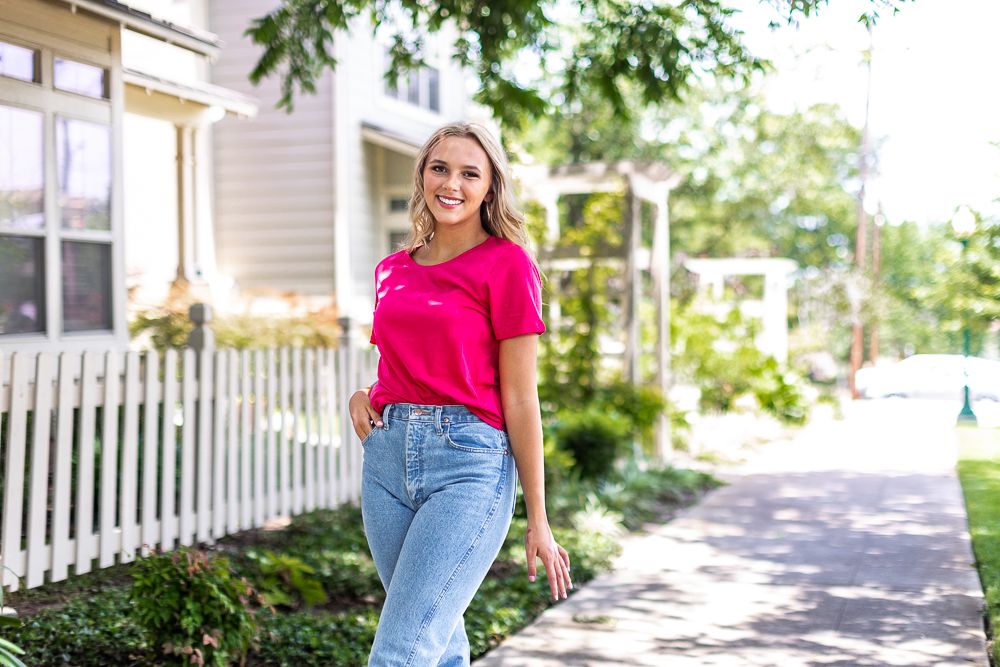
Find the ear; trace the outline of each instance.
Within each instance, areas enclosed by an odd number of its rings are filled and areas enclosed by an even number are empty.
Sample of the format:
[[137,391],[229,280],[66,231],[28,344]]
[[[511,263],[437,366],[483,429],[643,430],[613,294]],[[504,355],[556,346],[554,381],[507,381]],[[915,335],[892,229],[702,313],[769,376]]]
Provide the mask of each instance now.
[[486,194],[483,201],[490,202],[493,200],[493,195],[492,191]]

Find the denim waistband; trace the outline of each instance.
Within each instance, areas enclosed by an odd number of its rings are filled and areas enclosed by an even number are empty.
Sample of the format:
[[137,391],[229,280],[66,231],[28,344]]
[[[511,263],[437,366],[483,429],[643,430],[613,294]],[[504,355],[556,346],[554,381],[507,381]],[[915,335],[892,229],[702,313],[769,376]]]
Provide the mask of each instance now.
[[483,420],[472,412],[465,405],[434,405],[410,403],[390,403],[383,408],[383,417],[389,419],[397,419],[409,421],[417,421],[434,423],[439,425],[443,423],[472,422],[482,422]]

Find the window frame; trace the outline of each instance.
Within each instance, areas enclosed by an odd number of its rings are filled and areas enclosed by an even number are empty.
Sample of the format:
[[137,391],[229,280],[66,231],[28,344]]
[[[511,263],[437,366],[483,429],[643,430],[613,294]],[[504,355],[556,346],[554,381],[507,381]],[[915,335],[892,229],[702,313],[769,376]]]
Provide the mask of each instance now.
[[[0,235],[44,237],[44,264],[45,332],[0,335],[0,351],[69,351],[123,349],[127,347],[128,339],[125,318],[122,165],[122,133],[124,102],[121,61],[120,33],[112,24],[101,28],[102,36],[106,29],[108,50],[98,49],[62,36],[42,32],[14,23],[0,22],[0,40],[37,51],[37,81],[31,82],[0,75],[0,105],[40,112],[43,118],[44,227],[37,230],[23,230],[0,227]],[[61,211],[58,206],[57,148],[55,142],[57,117],[108,125],[111,143],[110,160],[111,179],[110,230],[63,230]],[[62,241],[79,241],[105,244],[109,246],[111,329],[64,332],[62,276]],[[54,88],[54,66],[56,57],[104,68],[107,98],[101,99]]]
[[[376,40],[378,54],[380,58],[380,78],[379,99],[388,110],[417,117],[429,123],[438,124],[444,115],[447,107],[443,93],[445,89],[444,83],[447,71],[445,60],[433,45],[429,46],[430,52],[425,58],[427,67],[418,69],[408,73],[399,80],[401,97],[396,97],[385,80],[384,74],[391,65],[388,40],[383,39]],[[438,109],[433,109],[430,105],[430,79],[427,68],[436,69],[438,76]],[[418,75],[418,95],[421,100],[417,103],[410,102],[407,98],[408,77]]]
[[11,80],[26,83],[40,85],[40,80],[42,76],[42,56],[40,48],[36,46],[28,44],[15,38],[7,38],[4,34],[0,33],[0,42],[4,42],[13,46],[29,50],[33,52],[33,64],[35,79],[28,80],[3,74],[0,74],[0,80]]

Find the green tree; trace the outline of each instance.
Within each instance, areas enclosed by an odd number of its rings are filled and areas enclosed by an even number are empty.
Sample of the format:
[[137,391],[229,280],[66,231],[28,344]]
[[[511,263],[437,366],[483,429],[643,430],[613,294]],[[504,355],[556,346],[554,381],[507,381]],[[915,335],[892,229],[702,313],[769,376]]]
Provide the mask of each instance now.
[[[313,93],[319,73],[338,64],[332,52],[335,35],[366,19],[375,31],[386,29],[391,43],[387,81],[394,84],[398,76],[424,64],[424,39],[450,24],[455,30],[454,59],[478,77],[476,100],[492,109],[495,116],[507,126],[515,126],[528,117],[538,117],[554,106],[577,104],[582,90],[596,90],[621,115],[631,112],[623,88],[634,85],[644,106],[678,98],[690,82],[707,76],[746,79],[762,65],[743,45],[740,32],[728,24],[735,10],[721,0],[687,0],[677,3],[618,0],[495,0],[489,3],[448,0],[425,2],[408,0],[285,0],[274,11],[253,21],[246,33],[265,49],[250,76],[253,81],[278,73],[282,80],[283,95],[278,105],[292,111],[296,89]],[[828,4],[828,0],[765,0],[788,23],[806,17]],[[895,11],[904,0],[870,0],[869,9],[860,16],[863,21],[875,21],[881,8]],[[538,75],[528,82],[515,74],[515,63],[526,56],[536,61]]]
[[601,263],[594,249],[620,247],[623,241],[620,226],[623,213],[623,196],[619,193],[599,193],[592,195],[563,199],[563,217],[568,222],[556,243],[556,250],[575,248],[589,261],[585,268],[563,272],[553,272],[546,286],[547,302],[557,294],[560,307],[560,318],[551,335],[543,337],[540,357],[541,399],[551,410],[590,404],[596,399],[601,388],[613,380],[613,374],[602,372],[600,356],[600,338],[615,335],[619,305],[617,300],[624,288],[619,268]]
[[993,219],[983,220],[980,216],[975,230],[964,249],[946,225],[942,225],[939,233],[947,242],[938,244],[932,265],[934,276],[915,290],[915,296],[938,316],[939,327],[949,338],[949,350],[958,350],[961,330],[967,326],[971,332],[973,354],[981,349],[984,336],[992,323],[1000,320],[1000,221]]
[[866,302],[865,321],[878,327],[882,356],[900,358],[915,352],[954,351],[956,341],[940,326],[942,311],[928,299],[928,289],[938,278],[938,257],[949,240],[942,225],[922,226],[912,222],[904,222],[897,225],[886,225],[881,228],[882,264],[879,278]]

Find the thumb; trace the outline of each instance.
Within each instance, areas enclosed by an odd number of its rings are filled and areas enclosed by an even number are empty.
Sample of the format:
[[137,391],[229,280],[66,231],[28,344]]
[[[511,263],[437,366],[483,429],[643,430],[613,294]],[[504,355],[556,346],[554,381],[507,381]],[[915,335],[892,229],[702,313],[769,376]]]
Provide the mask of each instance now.
[[369,406],[368,409],[369,417],[375,424],[375,426],[380,427],[384,424],[382,424],[381,416],[375,409]]
[[536,579],[536,556],[535,551],[536,550],[532,549],[527,551],[527,559],[528,577],[529,581],[534,582]]

